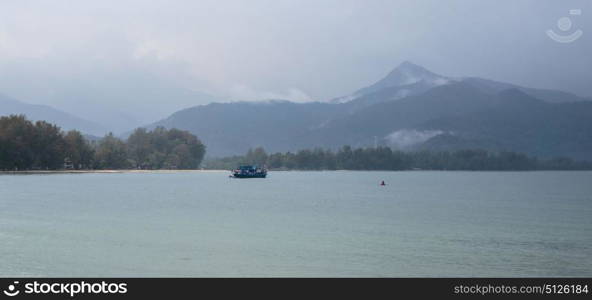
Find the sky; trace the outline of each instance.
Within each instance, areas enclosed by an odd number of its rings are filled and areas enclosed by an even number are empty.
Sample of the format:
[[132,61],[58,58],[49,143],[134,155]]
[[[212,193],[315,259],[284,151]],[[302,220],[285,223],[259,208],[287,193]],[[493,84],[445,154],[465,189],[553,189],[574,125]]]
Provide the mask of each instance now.
[[[571,1],[547,0],[424,0],[413,1],[343,0],[305,0],[195,1],[177,0],[127,1],[0,0],[0,93],[31,103],[47,104],[89,119],[125,126],[136,126],[158,120],[179,109],[215,101],[286,99],[294,101],[324,101],[351,93],[380,79],[401,62],[409,60],[440,74],[452,76],[478,76],[533,87],[564,90],[584,96],[592,96],[592,0]],[[559,43],[550,39],[545,32],[550,29],[566,35],[580,29],[584,34],[573,43]],[[558,29],[558,19],[569,16],[572,27],[564,32]],[[571,9],[581,9],[581,15],[570,15]]]

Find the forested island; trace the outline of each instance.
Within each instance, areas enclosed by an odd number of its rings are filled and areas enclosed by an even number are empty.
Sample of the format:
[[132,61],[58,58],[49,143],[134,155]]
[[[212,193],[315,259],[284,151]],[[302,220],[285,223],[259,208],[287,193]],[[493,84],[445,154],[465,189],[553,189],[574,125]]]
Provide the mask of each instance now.
[[159,127],[151,131],[142,128],[136,129],[126,141],[116,137],[111,133],[100,139],[95,141],[88,140],[79,132],[75,130],[64,132],[57,126],[44,121],[31,122],[24,116],[13,115],[0,118],[0,171],[53,170],[67,169],[82,170],[113,169],[194,169],[198,168],[205,154],[205,145],[195,136],[186,131],[175,129],[169,130]]
[[445,151],[425,151],[409,152],[393,150],[388,147],[364,148],[353,148],[349,146],[345,146],[336,151],[318,148],[301,150],[294,153],[290,152],[269,154],[262,148],[251,149],[244,156],[235,156],[208,160],[204,162],[204,169],[232,169],[239,165],[249,164],[264,165],[273,170],[476,170],[522,171],[535,170],[592,170],[592,162],[575,161],[569,158],[561,158],[541,159],[514,152],[497,152],[478,149],[471,150]]

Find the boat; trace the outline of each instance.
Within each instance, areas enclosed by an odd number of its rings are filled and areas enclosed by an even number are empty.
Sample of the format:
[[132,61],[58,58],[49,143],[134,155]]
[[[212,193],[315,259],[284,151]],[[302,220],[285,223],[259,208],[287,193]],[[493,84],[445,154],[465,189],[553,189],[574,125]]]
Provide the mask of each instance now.
[[263,166],[263,168],[256,165],[242,165],[244,166],[240,166],[236,169],[232,170],[232,177],[237,178],[265,178],[267,174],[267,170]]

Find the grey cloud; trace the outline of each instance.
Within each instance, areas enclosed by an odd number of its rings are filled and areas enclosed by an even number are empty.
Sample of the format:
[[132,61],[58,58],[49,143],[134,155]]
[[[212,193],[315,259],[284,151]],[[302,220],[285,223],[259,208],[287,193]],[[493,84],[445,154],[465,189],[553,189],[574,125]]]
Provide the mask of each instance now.
[[[453,76],[479,76],[535,87],[562,89],[591,97],[592,43],[592,1],[522,1],[465,0],[379,1],[329,0],[255,1],[87,1],[0,1],[0,91],[25,101],[52,105],[84,116],[87,107],[100,107],[107,111],[121,111],[142,122],[162,117],[178,109],[211,101],[253,100],[258,97],[284,97],[299,101],[325,100],[344,95],[376,81],[404,60],[411,60],[441,74]],[[545,31],[556,27],[556,21],[574,8],[582,8],[583,16],[573,16],[574,26],[584,31],[583,38],[572,44],[556,44],[546,36]]]

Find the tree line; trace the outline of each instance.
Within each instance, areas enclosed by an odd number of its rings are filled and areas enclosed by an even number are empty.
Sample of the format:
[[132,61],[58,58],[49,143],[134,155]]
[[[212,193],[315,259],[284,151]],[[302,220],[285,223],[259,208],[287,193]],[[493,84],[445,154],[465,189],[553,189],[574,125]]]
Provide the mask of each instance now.
[[186,131],[159,127],[151,131],[141,128],[136,129],[126,141],[116,137],[111,133],[100,139],[91,141],[87,139],[79,132],[75,130],[64,132],[57,126],[44,121],[31,122],[22,115],[0,116],[0,170],[41,170],[78,169],[197,169],[205,156],[205,146],[197,137]]
[[503,151],[491,151],[479,149],[473,149],[453,151],[426,151],[408,152],[393,150],[388,147],[366,148],[353,148],[349,146],[345,146],[336,151],[320,148],[299,150],[301,151],[269,154],[262,148],[251,149],[244,155],[214,159],[204,162],[204,168],[213,169],[232,169],[239,165],[248,164],[264,165],[271,169],[284,170],[412,170],[416,169],[429,170],[547,170],[592,170],[592,162],[583,162],[575,161],[569,158],[560,158],[542,159],[515,152]]

